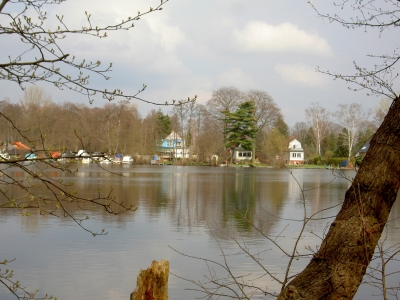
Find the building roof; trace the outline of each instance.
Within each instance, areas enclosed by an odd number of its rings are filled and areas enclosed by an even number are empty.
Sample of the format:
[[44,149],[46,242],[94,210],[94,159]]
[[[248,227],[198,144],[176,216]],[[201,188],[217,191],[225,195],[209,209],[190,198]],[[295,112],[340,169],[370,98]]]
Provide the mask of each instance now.
[[173,131],[164,139],[167,140],[182,140],[182,139],[178,134]]
[[370,141],[368,140],[361,148],[358,152],[361,153],[366,153],[368,150],[370,146]]
[[355,156],[357,157],[361,155],[361,156],[365,156],[366,153],[370,147],[370,140],[368,140],[358,151]]
[[[290,140],[288,147],[289,151],[303,151],[302,147],[301,142],[296,139],[294,139],[294,138]],[[294,145],[298,145],[300,147],[293,147]]]

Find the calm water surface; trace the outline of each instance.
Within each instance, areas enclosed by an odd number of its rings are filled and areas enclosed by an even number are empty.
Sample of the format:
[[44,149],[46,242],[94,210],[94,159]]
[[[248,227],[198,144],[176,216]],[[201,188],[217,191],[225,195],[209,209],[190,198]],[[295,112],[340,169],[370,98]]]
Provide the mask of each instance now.
[[[306,246],[314,248],[319,244],[325,226],[331,222],[350,184],[343,176],[354,177],[355,173],[351,171],[341,174],[334,174],[328,170],[294,170],[292,175],[287,170],[260,168],[230,168],[114,165],[107,167],[112,171],[121,172],[123,177],[114,175],[93,164],[80,166],[79,172],[69,175],[59,172],[51,172],[52,176],[74,181],[76,187],[89,196],[95,195],[99,187],[104,191],[113,190],[117,198],[137,206],[136,212],[115,216],[99,211],[89,212],[90,220],[84,224],[93,231],[107,230],[108,235],[94,237],[83,230],[70,220],[34,215],[23,217],[11,210],[0,210],[0,261],[17,259],[6,267],[14,270],[14,278],[18,280],[27,288],[54,295],[59,299],[127,299],[135,287],[138,270],[148,268],[153,260],[169,260],[171,268],[169,287],[170,299],[194,299],[203,295],[193,290],[197,287],[184,279],[206,282],[210,272],[222,277],[227,273],[213,264],[207,265],[204,260],[187,257],[182,254],[224,263],[223,252],[229,265],[237,276],[246,275],[249,284],[257,285],[270,291],[278,290],[279,286],[264,275],[264,271],[245,255],[241,255],[236,241],[257,256],[268,270],[282,279],[288,259],[265,236],[272,238],[288,251],[292,248],[301,227],[305,207],[308,216],[321,211],[315,215],[316,220],[309,223],[300,242],[299,253],[308,253]],[[370,298],[371,289],[363,286],[357,295],[357,299]],[[307,259],[295,261],[292,273],[300,270],[308,263]],[[387,237],[392,245],[399,241],[396,232],[393,228]],[[14,299],[4,287],[0,286],[0,299]],[[400,214],[398,202],[392,212],[392,219]],[[76,216],[83,215],[76,207],[70,207]],[[257,295],[251,299],[270,299],[264,295]],[[394,222],[392,227],[397,228],[400,224]]]

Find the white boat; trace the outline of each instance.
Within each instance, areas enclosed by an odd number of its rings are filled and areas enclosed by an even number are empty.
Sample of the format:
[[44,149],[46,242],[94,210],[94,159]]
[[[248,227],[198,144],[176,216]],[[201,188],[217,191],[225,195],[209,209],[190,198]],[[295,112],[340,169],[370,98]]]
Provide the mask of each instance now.
[[8,153],[4,153],[0,152],[0,161],[6,161],[10,159],[10,157]]
[[108,156],[103,156],[105,157],[101,157],[99,160],[99,163],[102,164],[109,164],[113,163],[112,158]]
[[76,158],[79,160],[81,160],[81,162],[86,164],[87,163],[91,163],[92,161],[91,155],[84,150],[79,150],[77,154],[76,153]]
[[90,157],[83,157],[82,159],[82,163],[87,164],[88,163],[92,163],[92,158]]
[[130,156],[123,156],[122,161],[123,164],[132,164],[134,161],[132,157]]
[[92,159],[90,155],[88,153],[84,153],[81,155],[82,159],[82,163],[86,164],[87,163],[92,163]]

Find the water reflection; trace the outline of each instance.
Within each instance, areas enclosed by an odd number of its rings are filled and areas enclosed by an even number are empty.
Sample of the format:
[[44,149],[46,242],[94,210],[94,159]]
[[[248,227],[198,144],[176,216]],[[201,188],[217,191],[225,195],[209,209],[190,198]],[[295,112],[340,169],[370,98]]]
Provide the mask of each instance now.
[[[321,231],[338,210],[337,204],[342,201],[350,182],[325,170],[293,170],[292,174],[286,170],[255,168],[224,168],[156,166],[125,166],[111,165],[106,167],[109,171],[123,173],[116,176],[93,164],[79,167],[79,172],[67,173],[42,170],[47,176],[75,184],[70,188],[78,190],[83,196],[92,197],[99,192],[108,194],[111,190],[119,200],[138,207],[137,212],[114,216],[98,210],[82,212],[79,207],[71,204],[66,207],[72,213],[79,216],[89,215],[88,226],[92,229],[106,228],[109,232],[107,236],[94,238],[76,226],[67,218],[55,219],[34,214],[29,217],[21,217],[13,210],[0,210],[1,241],[10,241],[2,245],[2,260],[16,257],[17,261],[8,267],[15,270],[16,278],[28,287],[52,293],[60,299],[126,299],[134,287],[139,269],[148,267],[153,259],[170,259],[172,272],[185,278],[200,280],[209,272],[204,262],[185,258],[171,250],[168,245],[186,254],[220,260],[221,253],[215,241],[216,237],[225,249],[238,252],[232,237],[240,238],[256,252],[265,252],[263,263],[277,273],[281,273],[288,261],[260,233],[273,237],[286,249],[291,249],[298,232],[305,205],[308,216],[330,207],[336,208],[322,211],[317,215],[319,219],[310,223],[299,250],[304,252],[305,245],[315,246],[320,242],[310,231]],[[256,277],[262,275],[262,271],[245,257],[237,256],[228,257],[238,274],[253,273]],[[170,299],[194,299],[197,295],[184,289],[190,287],[181,280],[170,277]],[[302,269],[307,261],[297,261],[293,271]],[[255,283],[272,286],[264,277],[260,277]],[[7,299],[8,292],[0,287],[0,299]],[[400,216],[398,205],[393,208],[392,216]],[[398,241],[397,235],[391,232],[389,237],[393,243]],[[18,195],[18,190],[10,187],[10,192]],[[23,176],[15,171],[12,176]]]

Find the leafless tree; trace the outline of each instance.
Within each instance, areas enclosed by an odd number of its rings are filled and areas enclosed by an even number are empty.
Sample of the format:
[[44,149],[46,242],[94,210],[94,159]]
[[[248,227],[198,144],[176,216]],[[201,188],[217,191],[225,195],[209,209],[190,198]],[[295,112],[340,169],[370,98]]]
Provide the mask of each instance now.
[[[74,55],[65,51],[65,41],[79,35],[89,38],[106,38],[111,31],[129,30],[145,15],[160,11],[169,0],[162,0],[145,12],[138,12],[121,20],[106,24],[97,24],[89,11],[83,13],[86,19],[86,25],[73,24],[67,17],[60,15],[50,16],[49,8],[58,5],[67,5],[68,1],[60,0],[0,0],[0,34],[2,38],[2,44],[13,44],[12,52],[0,59],[0,79],[18,85],[24,90],[31,84],[46,82],[62,90],[67,89],[85,95],[91,104],[97,96],[110,100],[119,99],[128,101],[133,99],[157,105],[166,105],[165,101],[158,103],[141,98],[138,96],[147,86],[141,86],[135,94],[125,94],[119,88],[105,89],[94,88],[89,81],[91,75],[107,80],[113,63],[103,63],[99,60],[86,57],[80,60]],[[65,172],[75,172],[68,166],[47,161],[49,157],[40,158],[33,168],[27,168],[24,163],[25,157],[15,157],[8,160],[0,161],[2,167],[0,171],[0,208],[16,209],[22,214],[28,214],[31,209],[41,214],[59,217],[69,217],[80,226],[94,235],[105,234],[104,230],[97,232],[88,230],[83,223],[85,219],[75,216],[68,208],[68,203],[76,203],[83,209],[89,206],[99,207],[114,215],[136,209],[115,199],[111,191],[100,191],[92,198],[71,187],[71,183],[61,181],[46,174],[46,169],[53,169]],[[52,134],[51,126],[54,126],[46,105],[49,101],[39,88],[27,89],[21,105],[38,106],[38,111],[47,117],[38,119],[35,126],[25,126],[22,121],[30,122],[32,118],[23,118],[20,123],[6,110],[2,110],[7,104],[1,104],[0,117],[2,124],[7,123],[13,138],[25,141],[35,151],[39,146],[45,153],[53,150],[47,141]],[[30,293],[23,288],[18,281],[13,281],[11,273],[0,272],[0,281],[19,299],[39,299],[36,293]],[[74,131],[76,146],[84,150],[88,145],[84,137],[92,135],[83,127],[82,131],[86,136],[80,135],[78,131]],[[8,171],[15,167],[25,174],[26,179],[14,178]],[[15,187],[21,191],[21,195],[14,195],[8,187]],[[177,105],[195,100],[194,98],[171,104]],[[32,114],[30,107],[24,112]],[[87,108],[82,108],[77,114],[84,112]],[[42,299],[54,299],[47,295]],[[50,139],[50,143],[54,143],[54,139]],[[2,264],[8,263],[5,259]],[[88,118],[82,118],[85,122]]]
[[377,248],[372,259],[365,276],[364,275],[363,283],[371,286],[379,291],[379,295],[381,295],[384,300],[393,299],[398,299],[400,290],[400,281],[397,279],[400,272],[397,268],[399,260],[400,248],[400,244],[397,243],[390,245],[388,241],[388,225],[396,221],[393,219],[386,224],[385,229],[377,245]]
[[215,119],[213,115],[209,111],[206,107],[199,105],[198,108],[199,114],[201,117],[199,127],[200,125],[200,132],[197,138],[197,146],[199,150],[199,154],[202,161],[207,161],[214,155],[218,155],[221,159],[225,156],[224,149],[223,134],[221,130],[219,121]]
[[[367,1],[359,0],[342,0],[334,3],[335,9],[339,9],[337,13],[322,13],[309,1],[311,5],[320,16],[328,21],[340,24],[348,29],[356,29],[360,28],[366,31],[375,29],[379,31],[379,35],[383,37],[385,33],[391,29],[397,29],[400,18],[400,2],[397,0],[389,0],[385,1],[371,0]],[[362,90],[366,90],[369,94],[380,95],[393,99],[399,96],[395,89],[399,74],[396,70],[397,64],[400,59],[399,47],[378,55],[370,54],[366,55],[374,60],[372,69],[361,65],[354,61],[355,73],[349,75],[328,71],[318,68],[318,71],[338,79],[342,79],[351,84],[351,89],[355,91]],[[347,10],[351,10],[351,14],[349,18],[342,17],[340,13]]]
[[294,126],[292,127],[290,131],[290,135],[294,137],[298,140],[303,143],[308,133],[309,127],[305,122],[296,122]]
[[384,119],[385,115],[386,116],[391,104],[393,100],[389,98],[382,98],[379,103],[374,109],[375,113],[374,118],[374,122],[377,127],[379,127],[382,123]]
[[321,107],[318,102],[316,103],[312,103],[310,108],[306,109],[306,116],[310,127],[312,131],[312,138],[315,144],[317,150],[318,156],[321,156],[321,145],[323,138],[327,135],[330,125],[330,116],[326,109]]
[[[13,43],[16,49],[0,62],[0,80],[6,80],[17,84],[24,88],[28,83],[47,82],[61,89],[69,89],[87,96],[90,103],[94,101],[96,94],[108,100],[120,99],[125,100],[134,99],[157,105],[165,105],[165,103],[158,103],[146,100],[138,96],[147,86],[142,86],[136,94],[126,95],[118,88],[107,90],[96,89],[89,85],[90,75],[97,75],[104,79],[108,79],[107,73],[112,70],[112,62],[103,67],[102,61],[85,58],[78,62],[75,55],[64,52],[62,45],[62,41],[77,35],[84,35],[88,38],[106,38],[110,32],[115,31],[132,29],[137,21],[145,15],[162,10],[163,5],[170,0],[163,0],[155,6],[144,12],[138,12],[112,24],[96,24],[90,12],[85,11],[86,24],[78,27],[70,22],[64,15],[56,15],[54,20],[48,18],[47,7],[57,5],[67,5],[64,0],[24,0],[18,1],[0,0],[0,15],[2,20],[0,26],[0,33],[3,37],[2,43]],[[59,24],[54,27],[53,21]],[[189,98],[186,102],[194,100]],[[20,44],[15,44],[17,40]]]
[[[322,238],[326,230],[323,226],[319,232],[311,231],[310,226],[315,222],[324,222],[334,218],[333,210],[337,209],[337,205],[310,212],[306,205],[307,194],[316,188],[304,189],[301,183],[297,180],[292,171],[288,171],[300,190],[298,200],[301,204],[302,208],[295,217],[288,219],[283,219],[262,208],[258,208],[255,216],[248,209],[243,212],[236,211],[237,217],[254,230],[257,238],[265,240],[265,246],[261,249],[254,249],[246,239],[240,233],[234,234],[225,231],[217,225],[209,226],[210,233],[216,242],[221,254],[221,259],[195,257],[181,252],[177,249],[173,249],[184,256],[203,261],[207,266],[209,274],[204,275],[204,281],[196,281],[185,278],[180,278],[193,285],[188,289],[201,293],[205,299],[275,299],[291,279],[296,276],[295,263],[299,260],[307,260],[315,254],[316,250],[304,241],[306,234],[310,232],[318,238]],[[268,259],[272,249],[276,249],[285,259],[281,269]],[[273,222],[272,220],[287,222],[282,231],[272,234],[268,231],[271,223],[265,224],[263,222]],[[251,271],[238,271],[235,267],[238,257],[246,258],[246,266],[252,265]],[[297,229],[291,240],[291,247],[283,246],[283,241],[288,239],[286,231],[289,226],[293,226]],[[227,239],[232,241],[234,245],[227,249],[221,244],[220,239]],[[269,267],[272,263],[273,267]]]
[[141,123],[140,138],[140,147],[139,154],[144,155],[152,154],[156,151],[157,141],[160,137],[156,134],[157,130],[157,110],[153,109],[143,119]]
[[370,113],[364,110],[362,105],[357,103],[350,104],[340,104],[339,109],[334,115],[341,131],[337,134],[341,134],[346,142],[346,146],[348,150],[348,162],[350,159],[353,154],[354,147],[358,139],[358,137],[361,131],[367,124]]
[[267,131],[272,128],[280,116],[282,116],[281,110],[273,99],[266,91],[258,90],[249,90],[243,94],[244,101],[254,101],[256,109],[254,118],[255,117],[259,131],[263,131],[265,129]]
[[186,148],[185,141],[187,145],[187,135],[189,131],[189,124],[188,119],[190,119],[191,111],[188,105],[181,105],[179,106],[174,106],[171,111],[172,116],[176,117],[177,123],[175,126],[175,131],[179,134],[183,141],[182,145],[185,145],[182,150],[183,150],[182,154],[184,159],[186,154],[186,152],[185,154]]
[[280,108],[278,106],[271,96],[265,91],[259,90],[249,90],[243,94],[243,101],[254,101],[256,109],[254,116],[256,120],[258,129],[256,140],[257,149],[261,150],[262,146],[265,141],[267,137],[268,132],[272,129],[274,125],[278,120],[279,118],[283,118]]
[[[21,107],[19,104],[15,104],[11,103],[10,99],[6,98],[0,102],[0,111],[11,117],[16,125],[20,126],[23,120],[23,117],[21,113]],[[15,130],[13,125],[9,123],[6,119],[0,117],[0,125],[2,129],[0,132],[0,140],[4,143],[10,144],[15,141],[18,136],[18,132]]]
[[[346,193],[343,205],[331,226],[321,245],[305,269],[285,286],[277,299],[353,299],[371,260],[398,192],[400,185],[400,98],[393,88],[394,82],[398,79],[397,64],[400,58],[396,50],[389,50],[390,55],[373,56],[382,62],[375,65],[372,70],[355,65],[357,74],[351,75],[344,75],[327,72],[323,72],[356,85],[361,89],[367,89],[374,94],[385,95],[393,100],[392,104],[384,120],[370,141],[370,147],[351,186]],[[333,22],[339,23],[348,28],[377,28],[382,35],[389,28],[397,29],[400,18],[400,2],[396,0],[381,1],[343,0],[337,4],[343,11],[348,9],[354,14],[347,21],[336,14],[332,15],[317,12],[320,16]]]
[[234,87],[223,87],[215,91],[213,91],[212,98],[206,102],[206,106],[208,110],[210,115],[214,117],[215,120],[217,120],[220,128],[220,131],[223,132],[226,124],[223,120],[225,116],[223,112],[231,111],[235,110],[237,105],[242,102],[242,92]]

